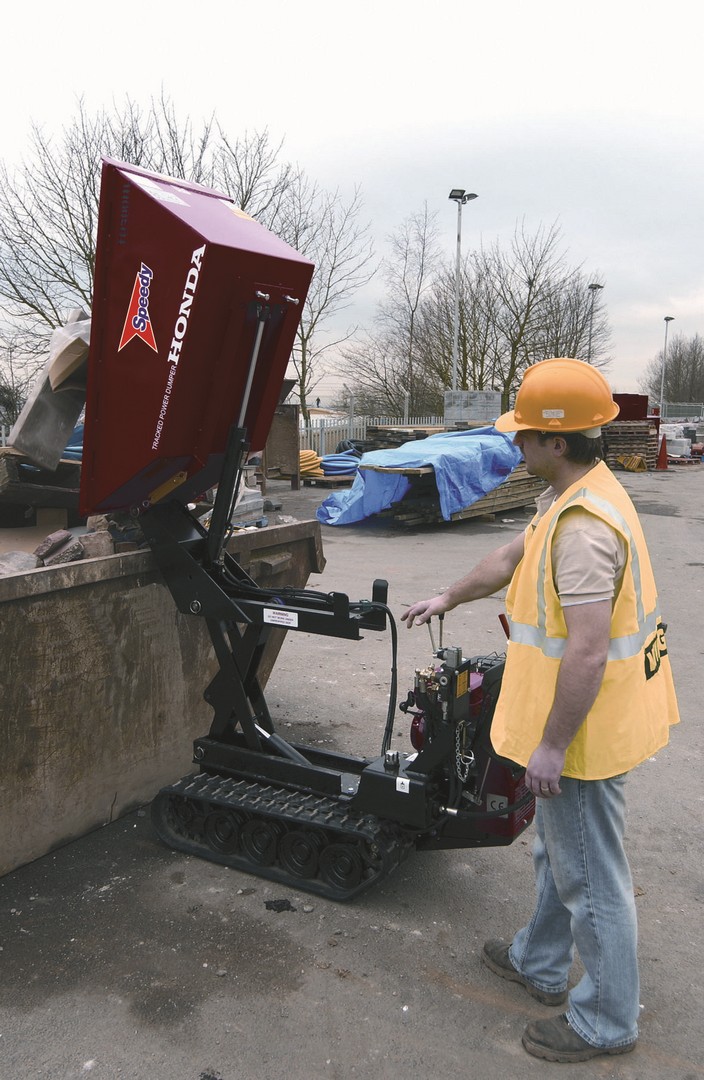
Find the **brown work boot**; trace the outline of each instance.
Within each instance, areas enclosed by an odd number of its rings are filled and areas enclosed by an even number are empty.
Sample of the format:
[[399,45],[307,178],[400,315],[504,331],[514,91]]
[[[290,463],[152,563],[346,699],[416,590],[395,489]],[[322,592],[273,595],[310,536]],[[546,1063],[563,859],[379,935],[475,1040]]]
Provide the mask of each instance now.
[[532,1056],[549,1061],[563,1063],[578,1063],[601,1055],[616,1055],[630,1052],[635,1048],[636,1042],[614,1047],[599,1047],[588,1043],[570,1027],[566,1015],[563,1014],[555,1018],[530,1022],[527,1026],[522,1037],[523,1048]]
[[566,990],[554,992],[544,991],[534,986],[522,975],[515,969],[509,957],[509,944],[504,941],[495,939],[485,942],[481,956],[482,962],[493,972],[502,978],[521,984],[531,996],[542,1004],[550,1006],[558,1006],[564,1004],[568,995]]

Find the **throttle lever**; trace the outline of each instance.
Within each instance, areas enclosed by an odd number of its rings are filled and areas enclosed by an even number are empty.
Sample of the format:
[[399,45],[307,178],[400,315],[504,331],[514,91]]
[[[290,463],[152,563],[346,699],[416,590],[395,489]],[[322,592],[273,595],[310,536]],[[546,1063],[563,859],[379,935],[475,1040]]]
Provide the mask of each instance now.
[[443,648],[443,635],[444,613],[438,616],[439,623],[438,642],[438,647],[436,648],[435,640],[431,624],[432,619],[428,619],[427,624],[431,641],[431,645],[434,656]]

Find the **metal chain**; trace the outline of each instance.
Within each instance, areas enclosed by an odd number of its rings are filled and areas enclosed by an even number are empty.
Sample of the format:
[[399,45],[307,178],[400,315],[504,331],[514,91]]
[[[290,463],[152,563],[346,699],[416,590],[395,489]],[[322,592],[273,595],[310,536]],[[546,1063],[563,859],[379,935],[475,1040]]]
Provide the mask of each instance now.
[[457,776],[463,784],[467,781],[469,775],[469,771],[475,760],[474,755],[471,751],[468,756],[462,753],[461,742],[461,731],[464,725],[458,724],[456,728],[456,733],[455,737],[456,747],[455,760]]

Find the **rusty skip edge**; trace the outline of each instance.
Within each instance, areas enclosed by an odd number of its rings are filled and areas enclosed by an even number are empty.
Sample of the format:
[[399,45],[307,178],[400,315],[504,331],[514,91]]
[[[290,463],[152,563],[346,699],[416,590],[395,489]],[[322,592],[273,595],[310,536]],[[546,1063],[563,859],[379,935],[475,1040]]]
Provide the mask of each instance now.
[[[18,574],[0,578],[0,603],[21,600],[125,577],[133,578],[143,574],[153,575],[157,569],[151,551],[146,549],[80,560],[68,563],[28,570]],[[256,568],[283,573],[295,560],[296,547],[305,544],[308,573],[321,573],[325,565],[322,543],[320,522],[309,520],[237,533],[228,543],[227,550],[256,579]]]

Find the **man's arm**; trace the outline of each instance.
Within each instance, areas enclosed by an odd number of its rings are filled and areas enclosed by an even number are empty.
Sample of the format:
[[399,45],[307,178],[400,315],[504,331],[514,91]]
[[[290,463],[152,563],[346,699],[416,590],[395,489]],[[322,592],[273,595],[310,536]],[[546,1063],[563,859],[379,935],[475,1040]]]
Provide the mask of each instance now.
[[563,608],[568,635],[565,652],[560,664],[554,700],[545,727],[542,740],[531,756],[526,771],[526,783],[534,795],[546,797],[562,794],[559,784],[567,750],[592,706],[600,689],[606,665],[609,645],[612,605],[610,598],[592,603],[578,604]]
[[508,585],[523,555],[524,549],[524,534],[520,533],[514,540],[498,549],[484,559],[467,575],[450,586],[443,593],[424,601],[416,602],[401,615],[401,619],[407,622],[407,628],[428,622],[433,616],[441,615],[463,603],[489,596]]

